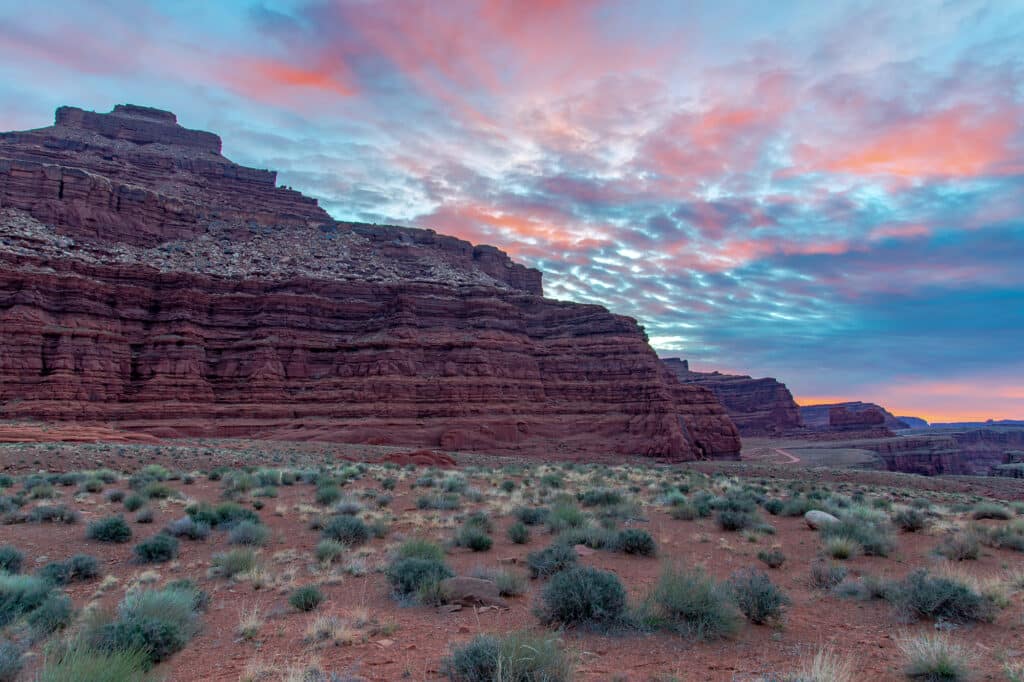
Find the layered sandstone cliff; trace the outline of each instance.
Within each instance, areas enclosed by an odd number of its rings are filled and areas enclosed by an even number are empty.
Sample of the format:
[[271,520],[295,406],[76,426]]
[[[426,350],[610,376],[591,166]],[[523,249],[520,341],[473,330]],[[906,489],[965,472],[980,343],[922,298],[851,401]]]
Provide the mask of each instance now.
[[855,431],[863,431],[875,429],[903,430],[911,427],[884,408],[876,404],[857,401],[850,402],[816,405],[804,405],[799,408],[802,420],[807,427],[820,430]]
[[676,358],[664,359],[665,366],[683,383],[702,386],[711,390],[723,405],[743,436],[762,436],[789,433],[802,427],[799,408],[787,386],[773,378],[754,378],[743,375],[730,375],[717,372],[696,372],[690,370],[688,361]]
[[124,105],[105,115],[62,107],[52,128],[0,135],[0,345],[0,418],[103,423],[164,436],[204,435],[333,440],[531,454],[636,454],[678,459],[738,456],[738,431],[710,390],[681,384],[662,366],[636,322],[598,307],[543,299],[540,272],[515,263],[501,251],[426,230],[334,222],[309,198],[277,186],[274,173],[237,166],[220,155],[219,137],[179,127],[172,113]]

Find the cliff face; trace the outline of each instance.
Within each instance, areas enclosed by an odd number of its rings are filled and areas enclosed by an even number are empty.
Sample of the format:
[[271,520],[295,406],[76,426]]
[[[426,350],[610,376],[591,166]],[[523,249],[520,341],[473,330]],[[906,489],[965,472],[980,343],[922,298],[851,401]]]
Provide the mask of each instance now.
[[105,115],[62,107],[53,128],[0,135],[0,223],[0,418],[113,423],[122,428],[165,436],[207,435],[330,440],[530,454],[639,454],[680,460],[737,456],[741,445],[736,429],[710,390],[681,384],[663,368],[636,322],[598,307],[543,299],[539,272],[514,263],[503,252],[425,230],[332,222],[311,199],[275,186],[274,173],[239,167],[220,156],[217,136],[181,128],[170,113],[127,106]]
[[743,436],[762,436],[790,432],[802,427],[799,408],[786,385],[772,378],[753,378],[749,376],[722,374],[718,372],[705,373],[691,371],[686,360],[674,358],[664,360],[666,367],[682,382],[689,385],[697,385],[710,389],[723,405]]
[[799,410],[804,424],[811,429],[849,431],[879,429],[892,429],[896,430],[910,428],[908,424],[900,420],[884,408],[875,404],[855,401],[851,402],[819,405],[800,406]]
[[878,454],[888,470],[929,475],[951,474],[964,475],[988,475],[994,468],[1012,461],[1010,453],[1015,448],[1024,447],[1024,429],[973,429],[939,434],[905,436],[857,443],[856,447],[872,450]]

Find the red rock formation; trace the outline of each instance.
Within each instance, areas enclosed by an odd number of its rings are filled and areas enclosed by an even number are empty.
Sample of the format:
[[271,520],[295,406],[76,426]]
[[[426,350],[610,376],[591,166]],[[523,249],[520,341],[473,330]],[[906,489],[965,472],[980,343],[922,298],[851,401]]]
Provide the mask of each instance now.
[[908,429],[909,425],[901,421],[884,408],[876,404],[856,401],[841,403],[799,406],[801,417],[806,426],[813,429],[846,431],[880,429],[891,429],[895,430]]
[[703,386],[711,390],[726,409],[740,433],[745,436],[761,436],[788,433],[801,428],[802,424],[798,407],[786,385],[773,378],[754,378],[742,375],[729,375],[716,372],[691,372],[687,361],[676,358],[664,359],[665,364],[681,382]]
[[[502,251],[421,230],[329,221],[312,200],[273,186],[274,174],[238,167],[220,156],[212,135],[179,129],[171,114],[121,106],[106,116],[62,109],[54,128],[0,136],[0,202],[0,418],[113,424],[122,429],[168,437],[191,435],[333,440],[487,452],[631,454],[683,459],[736,456],[741,446],[736,429],[712,393],[698,386],[683,386],[663,368],[636,322],[598,307],[543,299],[539,272],[514,263]],[[130,187],[141,198],[134,203],[116,202]]]

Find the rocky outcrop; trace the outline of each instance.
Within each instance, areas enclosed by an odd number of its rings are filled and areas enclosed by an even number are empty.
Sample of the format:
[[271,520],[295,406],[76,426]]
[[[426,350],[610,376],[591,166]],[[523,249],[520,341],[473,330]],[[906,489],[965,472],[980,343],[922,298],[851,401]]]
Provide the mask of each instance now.
[[818,405],[800,406],[799,411],[804,424],[809,428],[818,430],[861,431],[876,429],[889,429],[896,430],[910,428],[907,424],[902,422],[884,408],[875,404],[856,401],[850,402]]
[[[10,159],[0,184],[0,418],[101,424],[161,436],[238,436],[390,444],[455,450],[546,455],[644,455],[679,460],[739,456],[739,434],[714,394],[700,386],[680,384],[662,365],[636,322],[598,307],[542,298],[540,272],[516,264],[496,248],[470,244],[432,231],[331,221],[311,200],[274,185],[273,173],[241,168],[221,157],[210,136],[180,129],[170,113],[122,106],[110,114],[79,114],[64,108],[53,128],[0,136],[0,158]],[[119,187],[130,187],[146,200],[118,206]]]
[[741,434],[745,436],[759,436],[785,434],[800,429],[802,425],[799,408],[786,385],[773,378],[754,378],[743,375],[731,375],[714,372],[707,373],[691,371],[687,360],[672,358],[664,360],[665,365],[682,383],[702,386],[711,390],[726,409]]
[[924,429],[929,427],[929,423],[924,419],[912,416],[896,416],[897,420],[906,424],[908,428],[917,429]]
[[1024,430],[1010,429],[973,429],[964,431],[940,434],[914,435],[891,438],[846,442],[843,446],[870,450],[878,453],[882,466],[888,470],[927,475],[954,474],[959,475],[988,475],[996,467],[1008,463],[1007,454],[1015,448],[1024,447]]

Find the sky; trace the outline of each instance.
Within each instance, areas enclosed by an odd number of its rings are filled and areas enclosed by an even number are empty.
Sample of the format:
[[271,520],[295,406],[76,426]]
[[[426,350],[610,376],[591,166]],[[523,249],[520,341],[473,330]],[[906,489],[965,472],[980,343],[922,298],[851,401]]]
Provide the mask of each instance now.
[[221,134],[226,156],[242,164],[278,169],[280,182],[316,197],[335,218],[426,227],[504,249],[520,261],[543,270],[547,296],[603,305],[640,320],[659,355],[690,358],[692,368],[775,376],[787,383],[800,402],[860,399],[932,420],[1024,418],[1024,0],[922,0],[837,2],[513,0],[287,1],[99,0],[34,3],[0,0],[0,131],[46,126],[61,103],[102,111],[127,102],[173,110],[183,125]]

